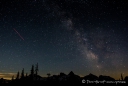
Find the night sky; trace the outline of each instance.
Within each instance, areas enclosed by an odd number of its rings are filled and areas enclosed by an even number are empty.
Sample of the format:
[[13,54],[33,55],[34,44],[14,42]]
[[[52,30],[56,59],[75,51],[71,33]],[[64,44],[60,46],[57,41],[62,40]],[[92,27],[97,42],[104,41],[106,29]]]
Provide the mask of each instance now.
[[30,73],[31,67],[37,63],[39,64],[39,73],[42,77],[46,77],[48,72],[52,75],[56,75],[62,72],[67,74],[71,71],[80,76],[84,76],[90,73],[98,76],[101,75],[107,75],[112,77],[116,79],[119,79],[122,72],[124,77],[128,75],[128,15],[128,4],[127,0],[0,0],[0,78],[4,78],[8,79],[12,77],[13,74],[16,78],[16,73],[24,68],[25,73]]

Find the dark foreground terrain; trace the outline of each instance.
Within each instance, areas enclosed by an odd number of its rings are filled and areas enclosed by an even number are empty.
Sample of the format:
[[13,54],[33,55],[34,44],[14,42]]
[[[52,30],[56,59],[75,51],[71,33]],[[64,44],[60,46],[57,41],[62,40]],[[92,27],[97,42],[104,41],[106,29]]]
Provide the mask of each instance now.
[[46,77],[42,77],[38,75],[35,74],[33,75],[30,74],[30,75],[19,78],[14,79],[10,80],[6,80],[2,78],[0,80],[0,86],[17,86],[21,85],[26,86],[26,85],[30,86],[30,85],[34,86],[32,85],[36,86],[51,85],[70,85],[72,86],[77,84],[82,85],[101,85],[99,84],[103,85],[108,84],[106,85],[112,84],[117,86],[118,85],[127,85],[128,83],[127,84],[128,80],[128,79],[127,75],[124,79],[125,80],[116,80],[113,78],[109,76],[105,76],[101,75],[98,77],[92,74],[87,75],[83,77],[81,77],[77,75],[75,75],[72,71],[67,75],[63,73],[58,74],[60,75],[55,75],[51,76],[48,74],[50,76]]

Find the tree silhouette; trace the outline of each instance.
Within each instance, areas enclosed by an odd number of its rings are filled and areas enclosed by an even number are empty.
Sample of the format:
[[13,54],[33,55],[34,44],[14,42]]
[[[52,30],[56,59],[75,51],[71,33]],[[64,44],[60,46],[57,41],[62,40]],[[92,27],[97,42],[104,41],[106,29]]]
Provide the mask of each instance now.
[[21,73],[21,78],[24,78],[24,67]]
[[50,73],[46,74],[48,75],[49,78],[51,74]]
[[[42,77],[39,75],[38,74],[38,62],[35,67],[35,69],[33,64],[30,71],[31,72],[28,76],[27,72],[25,76],[24,71],[24,67],[21,72],[21,76],[20,77],[20,73],[18,70],[16,77],[16,79],[14,79],[14,75],[12,76],[12,80],[8,82],[5,79],[1,78],[0,80],[0,86],[4,86],[2,85],[1,84],[8,84],[5,86],[11,86],[11,85],[15,86],[19,85],[19,84],[23,86],[27,84],[29,84],[31,86],[42,86],[44,84],[49,84],[47,85],[53,84],[51,85],[58,84],[56,85],[61,84],[59,85],[63,84],[61,85],[66,84],[64,85],[68,84],[73,85],[78,84],[82,84],[81,81],[84,80],[89,80],[93,81],[97,80],[101,81],[105,80],[106,81],[115,81],[115,79],[109,76],[100,75],[98,76],[94,75],[90,73],[90,74],[83,77],[79,77],[81,76],[75,74],[73,71],[69,72],[69,74],[66,74],[62,72],[58,75],[53,75],[53,76],[49,73],[47,73],[47,76],[49,77]],[[124,81],[122,80],[126,81],[127,84],[128,81],[128,76],[124,77],[123,76],[121,72],[121,80]],[[87,84],[86,81],[85,84]]]
[[17,73],[16,79],[19,79],[19,70]]
[[34,74],[34,65],[32,65],[31,72],[32,77]]
[[14,74],[12,77],[12,82],[14,79]]
[[31,71],[30,78],[33,82],[34,76],[34,65],[32,65],[32,67],[30,71]]

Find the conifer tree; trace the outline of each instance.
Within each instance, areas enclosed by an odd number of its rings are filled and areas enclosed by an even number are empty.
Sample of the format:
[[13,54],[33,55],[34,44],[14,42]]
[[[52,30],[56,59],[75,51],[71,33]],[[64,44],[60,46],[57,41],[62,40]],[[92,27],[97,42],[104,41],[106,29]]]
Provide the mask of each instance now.
[[32,77],[34,74],[34,65],[32,65],[31,72]]
[[14,74],[12,77],[12,82],[14,79]]
[[19,70],[17,73],[16,79],[19,79]]
[[24,78],[24,67],[21,74],[21,78]]
[[48,75],[49,78],[51,74],[50,73],[46,74]]

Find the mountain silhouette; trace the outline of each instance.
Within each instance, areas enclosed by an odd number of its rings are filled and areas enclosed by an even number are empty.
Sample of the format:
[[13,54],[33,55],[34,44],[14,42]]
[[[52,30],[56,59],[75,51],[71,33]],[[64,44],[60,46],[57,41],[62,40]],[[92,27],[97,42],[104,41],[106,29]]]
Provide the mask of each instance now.
[[[118,85],[122,84],[127,84],[128,80],[128,76],[125,77],[123,81],[123,78],[122,73],[121,76],[122,80],[120,80],[119,80],[118,79],[118,84],[114,82],[117,82],[117,80],[115,80],[115,79],[109,76],[101,75],[99,75],[99,77],[93,74],[91,74],[91,73],[83,77],[81,77],[78,75],[77,75],[72,71],[69,72],[69,74],[66,74],[62,72],[61,73],[57,75],[52,75],[52,77],[50,73],[46,74],[49,76],[47,77],[43,77],[39,75],[38,74],[38,63],[35,68],[33,64],[30,71],[32,73],[28,74],[26,72],[26,76],[24,73],[24,67],[20,75],[19,71],[18,70],[17,75],[14,80],[14,76],[13,75],[12,80],[7,80],[3,78],[0,79],[0,86],[7,85],[5,86],[10,86],[14,85],[12,86],[25,85],[32,85],[36,86],[49,85],[55,85],[53,84],[60,85],[74,85],[79,84],[83,85],[87,84],[85,85],[90,84],[95,84],[99,83],[100,85],[100,81],[104,81],[104,84],[111,83],[117,85],[120,84]],[[122,82],[120,81],[124,82],[123,83],[119,83],[119,81]],[[103,84],[102,82],[101,84]]]

